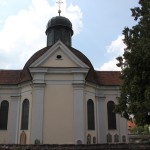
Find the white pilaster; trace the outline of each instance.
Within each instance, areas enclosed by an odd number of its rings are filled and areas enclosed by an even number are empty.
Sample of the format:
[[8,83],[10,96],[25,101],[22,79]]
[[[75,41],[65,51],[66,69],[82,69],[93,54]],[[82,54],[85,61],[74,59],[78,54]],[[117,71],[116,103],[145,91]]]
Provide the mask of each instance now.
[[36,139],[40,141],[42,144],[43,140],[43,112],[44,94],[44,90],[45,84],[34,84],[33,87],[33,94],[32,109],[31,127],[31,144],[35,144],[34,143]]
[[9,112],[10,116],[8,124],[9,134],[9,144],[15,144],[13,143],[17,144],[18,139],[19,123],[19,117],[20,107],[19,109],[20,103],[20,96],[11,96],[11,102],[9,106]]
[[124,142],[122,140],[122,136],[126,136],[126,142],[128,142],[128,131],[127,124],[127,120],[119,115],[118,114],[119,121],[119,125],[120,133],[119,131],[120,142]]
[[75,139],[75,143],[80,143],[80,142],[84,143],[85,141],[84,136],[85,138],[85,119],[84,104],[84,85],[79,83],[77,84],[73,84],[74,92],[74,127]]
[[106,118],[107,118],[105,113],[106,109],[105,104],[105,97],[97,97],[97,113],[98,127],[98,143],[106,143],[106,127],[107,129]]

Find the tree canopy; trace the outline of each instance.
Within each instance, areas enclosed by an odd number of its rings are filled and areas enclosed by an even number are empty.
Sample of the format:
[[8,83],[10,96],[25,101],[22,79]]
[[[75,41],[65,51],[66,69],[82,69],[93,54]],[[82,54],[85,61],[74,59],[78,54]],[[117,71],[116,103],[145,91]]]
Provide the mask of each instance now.
[[150,124],[150,0],[139,0],[139,6],[132,9],[131,8],[132,14],[132,15],[137,23],[136,25],[131,28],[125,27],[123,31],[124,38],[124,42],[126,46],[124,50],[124,54],[123,55],[116,58],[118,61],[117,67],[121,67],[121,75],[122,81],[120,97],[118,99],[118,103],[116,106],[116,112],[121,114],[124,117],[128,119],[132,113],[135,117],[136,123],[140,125]]

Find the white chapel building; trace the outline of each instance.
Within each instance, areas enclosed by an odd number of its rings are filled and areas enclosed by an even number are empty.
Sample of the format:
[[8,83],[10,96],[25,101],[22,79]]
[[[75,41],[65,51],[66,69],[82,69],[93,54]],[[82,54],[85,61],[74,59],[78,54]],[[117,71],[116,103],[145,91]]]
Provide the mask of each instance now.
[[115,102],[117,104],[117,98],[120,94],[119,87],[121,83],[120,76],[120,72],[114,71],[95,71],[89,59],[81,52],[72,47],[71,40],[73,34],[72,25],[69,19],[62,16],[56,16],[49,20],[46,28],[47,42],[47,46],[38,51],[27,61],[22,70],[0,70],[0,144],[33,144],[37,143],[44,144],[85,144],[108,143],[123,143],[128,141],[127,133],[127,121],[119,115],[114,113]]

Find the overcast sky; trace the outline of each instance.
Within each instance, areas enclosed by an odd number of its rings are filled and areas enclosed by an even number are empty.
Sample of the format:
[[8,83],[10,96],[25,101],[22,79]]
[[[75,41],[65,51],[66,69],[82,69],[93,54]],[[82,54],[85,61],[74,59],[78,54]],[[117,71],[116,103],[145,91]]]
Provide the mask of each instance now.
[[[87,56],[90,60],[96,70],[117,70],[115,58],[122,54],[125,46],[122,41],[122,31],[126,26],[131,27],[136,24],[133,17],[131,17],[131,13],[130,8],[138,7],[138,0],[72,0],[63,0],[63,4],[61,5],[62,13],[61,15],[69,18],[73,25],[74,35],[72,39],[73,47],[79,50]],[[58,7],[56,0],[0,0],[0,69],[22,69],[28,59],[37,51],[41,49],[46,46],[46,37],[45,32],[47,23],[50,18],[57,15]]]

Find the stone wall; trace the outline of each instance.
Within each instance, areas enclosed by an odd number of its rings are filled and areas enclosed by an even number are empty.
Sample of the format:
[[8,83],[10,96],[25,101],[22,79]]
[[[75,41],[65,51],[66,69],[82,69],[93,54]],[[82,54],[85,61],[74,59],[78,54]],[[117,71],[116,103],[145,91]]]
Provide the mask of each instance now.
[[131,143],[150,143],[150,135],[140,135],[136,134],[138,135],[132,134],[134,135],[130,134],[128,136],[130,144]]
[[87,145],[45,145],[47,144],[43,145],[2,145],[1,143],[0,148],[0,150],[150,150],[150,145],[149,143],[145,144],[144,143],[142,144],[103,144]]

